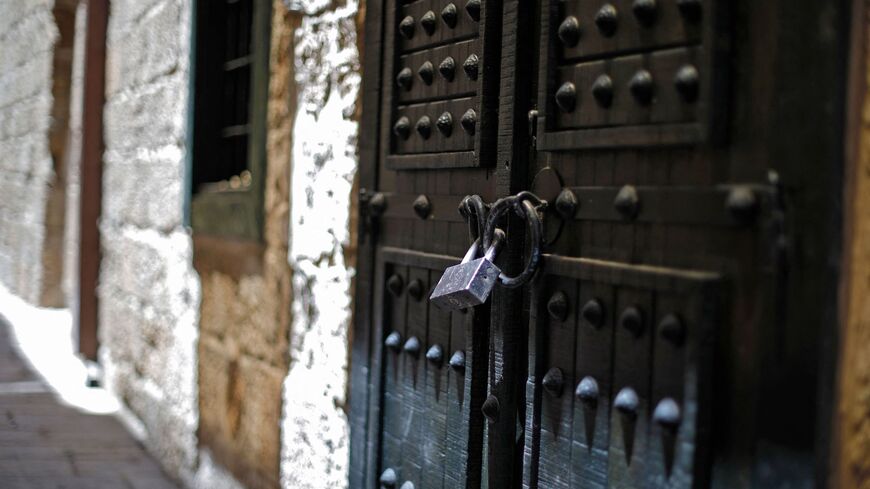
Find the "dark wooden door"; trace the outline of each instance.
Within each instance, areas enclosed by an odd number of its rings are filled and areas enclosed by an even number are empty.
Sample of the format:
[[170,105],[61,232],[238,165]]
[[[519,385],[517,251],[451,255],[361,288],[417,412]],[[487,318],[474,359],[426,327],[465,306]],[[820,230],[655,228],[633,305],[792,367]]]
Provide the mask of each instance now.
[[[366,6],[363,124],[361,133],[360,240],[352,360],[350,485],[354,488],[478,488],[803,487],[825,483],[836,284],[844,95],[846,9],[841,2],[686,0],[372,0]],[[486,305],[445,313],[427,302],[445,267],[456,264],[470,245],[469,227],[457,209],[464,196],[479,195],[487,204],[527,189],[546,201],[542,265],[534,280],[520,289],[496,288]],[[522,221],[513,217],[501,223],[509,238],[497,262],[507,273],[519,273],[530,248]]]

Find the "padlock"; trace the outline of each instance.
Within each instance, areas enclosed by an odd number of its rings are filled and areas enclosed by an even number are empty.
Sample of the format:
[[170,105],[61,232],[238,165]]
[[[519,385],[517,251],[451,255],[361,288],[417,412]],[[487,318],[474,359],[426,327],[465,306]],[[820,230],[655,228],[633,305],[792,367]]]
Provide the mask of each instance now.
[[491,245],[486,251],[483,257],[477,258],[480,246],[480,239],[476,240],[466,254],[461,263],[446,269],[430,297],[430,301],[442,310],[449,311],[463,309],[476,306],[484,303],[494,287],[501,272],[500,268],[493,263],[500,249],[504,234],[501,230],[496,230],[495,236]]

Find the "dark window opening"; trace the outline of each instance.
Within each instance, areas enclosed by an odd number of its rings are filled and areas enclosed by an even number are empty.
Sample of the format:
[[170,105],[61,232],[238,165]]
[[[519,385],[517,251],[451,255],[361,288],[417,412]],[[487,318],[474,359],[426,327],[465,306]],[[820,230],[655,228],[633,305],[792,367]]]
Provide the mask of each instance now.
[[194,99],[191,223],[194,231],[200,233],[258,238],[261,233],[259,224],[262,220],[262,177],[265,140],[265,112],[268,77],[268,53],[270,2],[266,0],[199,0],[196,14]]

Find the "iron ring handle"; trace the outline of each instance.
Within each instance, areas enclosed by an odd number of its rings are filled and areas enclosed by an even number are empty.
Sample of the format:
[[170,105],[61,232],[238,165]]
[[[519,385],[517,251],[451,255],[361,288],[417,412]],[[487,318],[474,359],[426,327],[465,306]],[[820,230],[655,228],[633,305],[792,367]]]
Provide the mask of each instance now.
[[[495,202],[490,209],[489,213],[483,233],[483,238],[482,242],[484,249],[488,248],[491,242],[494,231],[496,228],[497,222],[506,212],[512,208],[521,217],[525,219],[529,219],[529,217],[523,208],[526,202],[533,203],[532,209],[540,207],[546,207],[547,202],[542,200],[530,191],[522,191],[516,195],[502,198]],[[536,212],[535,219],[540,220]]]
[[514,277],[510,277],[503,273],[499,274],[499,280],[502,285],[507,288],[516,288],[522,286],[533,278],[537,270],[541,260],[542,252],[541,248],[542,238],[542,223],[535,206],[528,200],[523,200],[520,205],[523,211],[523,217],[527,222],[529,230],[531,242],[531,246],[530,255],[523,271],[518,275]]

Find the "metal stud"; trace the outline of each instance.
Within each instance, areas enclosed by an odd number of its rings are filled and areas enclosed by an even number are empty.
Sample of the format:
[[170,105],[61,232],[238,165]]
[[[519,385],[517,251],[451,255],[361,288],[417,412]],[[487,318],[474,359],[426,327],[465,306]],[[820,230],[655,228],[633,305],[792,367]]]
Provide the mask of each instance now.
[[690,103],[697,101],[699,93],[700,78],[699,73],[696,67],[692,65],[685,65],[678,70],[674,80],[674,86],[685,102]]
[[387,468],[387,469],[383,471],[379,479],[381,486],[387,489],[391,489],[395,487],[397,482],[397,476],[395,470],[391,468]]
[[586,376],[579,383],[575,391],[575,396],[579,399],[586,405],[589,407],[593,407],[597,404],[600,393],[597,381],[592,376]]
[[427,116],[422,116],[417,122],[415,126],[417,131],[423,139],[428,139],[431,135],[431,119]]
[[469,79],[473,80],[477,80],[479,72],[479,57],[475,54],[470,54],[463,64],[463,69]]
[[599,106],[606,108],[612,105],[614,93],[613,92],[613,83],[611,77],[605,74],[601,74],[595,81],[592,87],[592,94]]
[[565,82],[560,86],[555,95],[556,102],[560,109],[565,112],[573,112],[576,107],[576,86],[571,82]]
[[408,118],[403,116],[399,118],[396,122],[393,127],[393,131],[395,135],[403,139],[407,139],[410,134],[410,122]]
[[437,25],[437,20],[436,15],[432,10],[428,11],[421,17],[420,22],[421,25],[427,34],[431,36],[434,32]]
[[481,0],[468,0],[465,6],[465,9],[471,19],[477,22],[480,21]]
[[738,186],[730,189],[726,202],[726,207],[733,217],[744,222],[750,221],[756,216],[758,209],[758,202],[754,191],[750,188],[746,186]]
[[677,4],[681,14],[688,20],[696,22],[701,20],[703,13],[701,0],[677,0]]
[[441,17],[443,21],[448,27],[453,28],[456,26],[458,18],[457,15],[457,9],[454,3],[449,3],[441,12]]
[[676,431],[681,421],[681,411],[679,406],[675,400],[671,398],[663,398],[657,405],[653,414],[653,420],[662,427],[671,431]]
[[542,384],[545,390],[555,397],[560,397],[562,394],[564,386],[564,377],[561,369],[554,367],[549,370],[545,375],[542,381]]
[[407,16],[400,22],[399,26],[400,34],[407,39],[413,38],[415,31],[415,19],[411,16]]
[[431,213],[431,203],[429,199],[426,195],[421,194],[417,197],[413,203],[413,208],[415,213],[419,218],[424,220],[428,218]]
[[685,339],[685,327],[681,319],[676,314],[667,314],[660,320],[658,327],[658,332],[659,336],[668,341],[675,346],[679,346],[682,345]]
[[602,35],[606,37],[610,37],[614,35],[618,26],[618,11],[613,5],[608,3],[601,7],[595,16],[594,21]]
[[449,365],[453,370],[458,371],[465,371],[466,362],[465,353],[461,350],[457,350],[451,357],[449,361]]
[[419,279],[415,279],[408,284],[407,290],[410,297],[417,301],[421,300],[423,296],[424,287],[422,281]]
[[445,80],[452,81],[454,78],[456,66],[455,61],[453,57],[447,56],[439,65],[439,72]]
[[415,488],[414,484],[410,481],[405,481],[400,488],[401,489],[415,489]]
[[396,331],[392,331],[387,337],[384,342],[384,345],[394,352],[398,352],[401,346],[401,342],[402,338],[400,333]]
[[477,118],[477,114],[474,109],[470,109],[464,113],[460,121],[460,123],[464,130],[470,135],[474,135],[476,131]]
[[497,397],[493,395],[489,395],[486,399],[482,405],[481,410],[484,415],[490,423],[494,423],[498,421],[500,412],[500,404]]
[[396,79],[398,86],[406,90],[410,90],[412,86],[413,76],[412,70],[406,66],[397,74]]
[[418,75],[421,80],[427,85],[431,85],[434,79],[434,68],[432,63],[428,61],[425,61],[418,70]]
[[419,339],[415,336],[412,336],[406,341],[403,347],[404,352],[414,357],[418,357],[420,352],[421,346]]
[[580,35],[579,28],[579,20],[574,16],[568,16],[563,20],[558,29],[558,37],[566,47],[573,47],[578,44]]
[[622,313],[619,320],[620,326],[631,333],[634,337],[639,337],[643,334],[644,328],[644,324],[642,312],[636,306],[628,306]]
[[579,204],[577,197],[571,190],[566,188],[561,191],[555,202],[555,208],[558,214],[565,220],[571,220],[573,219]]
[[633,12],[635,16],[642,25],[648,26],[654,23],[657,15],[657,7],[656,0],[634,0],[633,7]]
[[614,206],[617,211],[626,218],[631,219],[635,218],[637,216],[639,209],[639,197],[634,186],[628,185],[624,185],[620,190],[614,200]]
[[604,322],[604,308],[601,302],[597,299],[591,299],[585,303],[581,311],[581,316],[591,325],[596,328],[600,328]]
[[378,217],[382,216],[385,211],[387,207],[387,202],[386,197],[382,192],[377,192],[370,198],[368,202],[368,206],[369,214],[374,217]]
[[443,361],[443,348],[439,345],[432,345],[426,353],[426,357],[428,361],[437,366],[441,366]]
[[642,69],[635,73],[629,83],[629,87],[630,91],[637,102],[642,105],[649,105],[652,101],[654,93],[654,84],[652,76],[649,71]]
[[568,308],[569,308],[567,295],[561,291],[557,291],[552,295],[547,304],[547,310],[552,318],[560,321],[564,321],[568,314]]
[[636,418],[639,405],[639,399],[637,393],[631,387],[625,387],[619,391],[614,401],[614,407],[623,415],[630,418]]
[[452,134],[453,124],[453,118],[451,112],[444,112],[436,121],[436,126],[441,133],[446,137],[448,137]]

